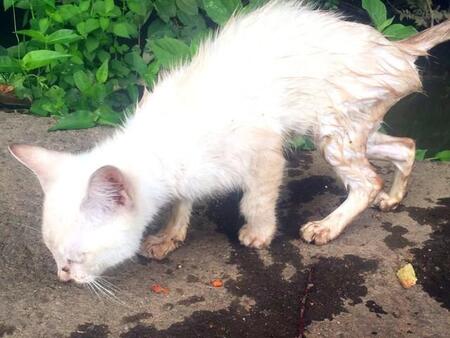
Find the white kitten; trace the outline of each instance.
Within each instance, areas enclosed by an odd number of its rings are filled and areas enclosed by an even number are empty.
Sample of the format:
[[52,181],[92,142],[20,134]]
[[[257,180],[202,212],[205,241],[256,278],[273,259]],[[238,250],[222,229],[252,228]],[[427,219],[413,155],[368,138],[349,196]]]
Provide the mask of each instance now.
[[[348,199],[325,219],[304,225],[300,233],[306,241],[322,245],[334,238],[361,212],[372,202],[385,211],[394,208],[402,199],[414,159],[414,141],[376,133],[385,112],[402,97],[422,88],[414,62],[417,56],[426,54],[429,48],[450,38],[450,21],[403,41],[392,43],[371,27],[344,21],[334,14],[311,10],[296,3],[274,2],[246,16],[235,16],[215,37],[204,43],[192,61],[168,72],[138,106],[135,114],[115,136],[86,153],[75,155],[50,151],[28,145],[14,145],[9,148],[14,156],[37,175],[44,191],[43,236],[56,261],[60,280],[74,280],[81,283],[92,281],[106,269],[134,255],[140,248],[149,257],[162,258],[184,240],[193,201],[218,192],[239,188],[245,192],[240,207],[247,222],[240,232],[240,241],[245,245],[258,248],[271,243],[276,227],[275,207],[284,164],[282,152],[283,141],[289,133],[311,134],[328,161],[349,190]],[[382,181],[366,158],[387,159],[396,165],[397,171],[391,192],[382,192]],[[146,226],[162,205],[175,200],[171,220],[158,234],[141,240]]]

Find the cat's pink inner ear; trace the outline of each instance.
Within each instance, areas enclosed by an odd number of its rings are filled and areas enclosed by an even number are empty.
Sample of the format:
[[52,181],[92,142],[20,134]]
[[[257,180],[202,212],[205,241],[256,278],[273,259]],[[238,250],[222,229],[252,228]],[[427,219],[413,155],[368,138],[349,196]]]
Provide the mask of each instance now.
[[95,171],[91,176],[89,181],[87,195],[84,204],[87,207],[96,209],[100,208],[104,211],[113,211],[121,207],[131,208],[132,202],[130,192],[130,187],[123,173],[116,167],[110,165],[106,165]]
[[67,158],[68,154],[66,153],[48,150],[41,147],[23,144],[14,144],[9,146],[10,153],[20,162],[31,170],[38,178],[44,191],[46,190],[46,188],[52,181],[56,175],[59,165]]

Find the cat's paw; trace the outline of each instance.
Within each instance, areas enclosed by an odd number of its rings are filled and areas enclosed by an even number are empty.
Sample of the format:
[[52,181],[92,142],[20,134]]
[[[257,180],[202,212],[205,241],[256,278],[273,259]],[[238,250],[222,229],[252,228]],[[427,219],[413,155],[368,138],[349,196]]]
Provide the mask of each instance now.
[[170,253],[181,245],[184,239],[174,237],[157,235],[149,235],[141,242],[140,253],[141,255],[150,258],[160,260],[166,257],[168,253]]
[[380,210],[385,212],[395,210],[398,206],[401,200],[402,199],[392,197],[388,194],[385,192],[381,191],[377,196],[373,204],[375,206],[379,208]]
[[248,247],[258,248],[258,249],[269,246],[273,238],[275,231],[275,226],[257,227],[246,224],[239,230],[239,239],[242,244]]
[[301,227],[300,231],[300,235],[305,241],[309,243],[313,243],[317,245],[323,245],[334,239],[329,225],[322,221],[313,221],[307,223]]

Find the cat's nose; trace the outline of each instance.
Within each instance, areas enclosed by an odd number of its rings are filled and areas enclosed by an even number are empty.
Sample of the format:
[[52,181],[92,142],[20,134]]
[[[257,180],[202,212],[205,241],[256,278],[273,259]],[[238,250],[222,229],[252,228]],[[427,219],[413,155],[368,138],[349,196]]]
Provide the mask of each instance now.
[[65,264],[58,272],[58,276],[60,280],[64,282],[68,282],[72,280],[72,279],[70,275],[70,267],[66,265]]

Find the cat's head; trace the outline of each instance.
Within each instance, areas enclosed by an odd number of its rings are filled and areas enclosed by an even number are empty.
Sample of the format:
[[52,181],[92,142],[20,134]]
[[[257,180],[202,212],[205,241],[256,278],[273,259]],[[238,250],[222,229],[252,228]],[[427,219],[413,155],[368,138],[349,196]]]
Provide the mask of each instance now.
[[40,147],[25,145],[12,145],[9,149],[15,158],[31,170],[38,178],[45,195],[43,214],[42,232],[45,243],[53,255],[57,265],[59,279],[66,281],[73,280],[79,283],[91,282],[108,268],[134,255],[139,247],[141,232],[135,225],[139,222],[134,199],[134,190],[130,181],[118,167],[107,165],[100,167],[94,167],[80,155],[51,151]]

